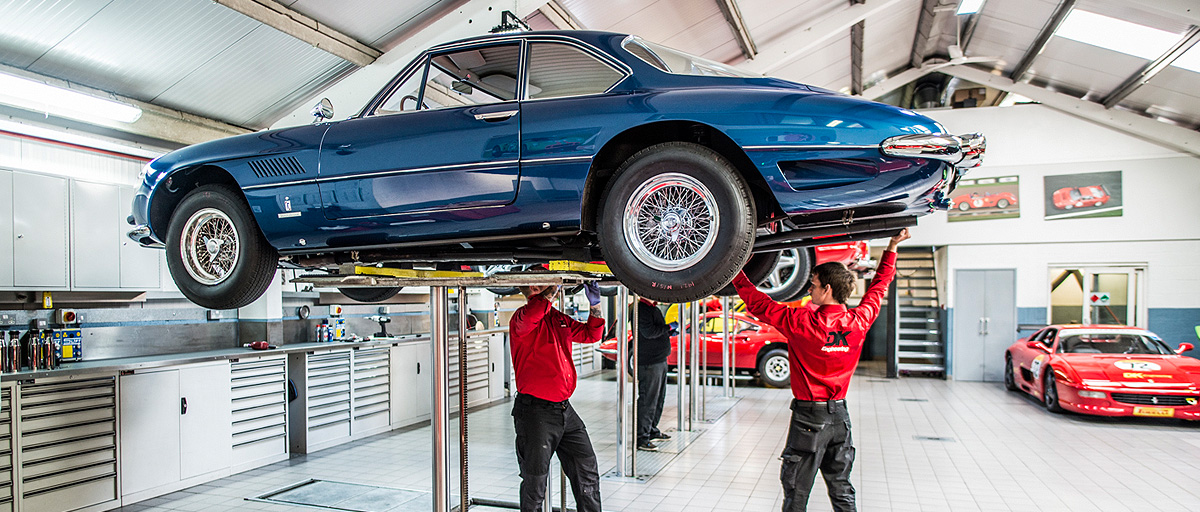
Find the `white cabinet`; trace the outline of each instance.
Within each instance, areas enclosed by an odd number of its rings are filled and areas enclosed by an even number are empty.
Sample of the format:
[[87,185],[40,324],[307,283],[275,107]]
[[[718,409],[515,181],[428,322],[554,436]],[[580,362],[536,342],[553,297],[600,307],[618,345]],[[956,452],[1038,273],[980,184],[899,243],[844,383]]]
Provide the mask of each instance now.
[[115,288],[121,285],[120,244],[120,192],[117,185],[73,181],[71,183],[71,204],[70,215],[73,236],[71,265],[73,286],[77,289],[100,288]]
[[156,249],[144,248],[124,235],[131,227],[124,220],[132,203],[135,191],[132,187],[119,187],[119,226],[117,238],[119,245],[119,267],[120,273],[119,286],[126,289],[145,290],[157,290],[161,288],[161,270],[165,257],[165,251]]
[[287,459],[287,393],[286,354],[259,357],[244,357],[231,362],[232,449],[231,470],[234,473]]
[[122,495],[128,503],[180,489],[198,482],[192,480],[228,474],[229,460],[232,454],[231,401],[229,362],[212,363],[141,372],[120,376],[120,423]]
[[68,274],[68,186],[67,179],[63,178],[17,172],[12,174],[13,181],[12,204],[13,214],[13,236],[14,286],[19,288],[48,289],[67,289],[69,285]]
[[393,426],[400,427],[428,419],[430,412],[431,386],[431,377],[429,367],[431,355],[429,342],[395,345],[390,349],[391,363],[391,419]]
[[9,199],[13,197],[13,173],[9,171],[0,171],[0,287],[12,287],[14,282],[14,271],[13,260],[14,252],[13,213],[13,204]]

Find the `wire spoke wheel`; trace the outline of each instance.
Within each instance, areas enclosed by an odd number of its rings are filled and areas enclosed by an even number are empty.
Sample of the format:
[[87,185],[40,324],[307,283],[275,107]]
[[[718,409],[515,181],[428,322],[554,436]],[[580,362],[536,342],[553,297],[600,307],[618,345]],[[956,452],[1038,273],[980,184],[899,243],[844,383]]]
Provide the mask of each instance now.
[[201,284],[214,285],[222,282],[228,278],[238,260],[241,248],[239,234],[231,219],[223,212],[214,208],[204,208],[193,213],[188,219],[183,229],[180,249],[185,268],[191,277]]
[[687,268],[706,256],[714,246],[719,228],[719,210],[713,195],[705,185],[693,177],[678,173],[663,173],[645,181],[631,196],[625,207],[624,234],[630,248],[636,257],[647,266],[660,271],[676,271]]

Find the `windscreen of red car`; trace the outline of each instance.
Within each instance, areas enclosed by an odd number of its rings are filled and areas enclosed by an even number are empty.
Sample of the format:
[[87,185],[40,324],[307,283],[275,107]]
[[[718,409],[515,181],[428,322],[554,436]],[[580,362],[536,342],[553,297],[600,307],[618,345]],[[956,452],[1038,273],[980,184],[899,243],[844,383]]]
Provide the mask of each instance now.
[[1064,336],[1061,340],[1059,345],[1061,353],[1090,354],[1172,354],[1170,350],[1159,341],[1139,334],[1103,333],[1083,333]]

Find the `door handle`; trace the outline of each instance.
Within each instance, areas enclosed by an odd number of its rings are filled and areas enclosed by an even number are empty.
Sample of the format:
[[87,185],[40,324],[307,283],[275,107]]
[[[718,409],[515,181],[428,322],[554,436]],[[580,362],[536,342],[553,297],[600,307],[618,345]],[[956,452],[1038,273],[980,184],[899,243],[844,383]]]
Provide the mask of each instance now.
[[984,320],[984,333],[985,335],[990,334],[990,317],[985,317]]
[[977,332],[980,336],[985,334],[984,327],[984,318],[980,316],[979,320]]
[[420,364],[418,361],[416,366],[417,370],[417,374],[420,374]]
[[187,412],[187,402],[186,397],[181,397],[180,402],[181,400],[181,415],[185,415]]
[[478,120],[492,122],[505,120],[511,118],[519,112],[518,110],[510,110],[508,111],[503,111],[475,114],[474,115],[475,119]]

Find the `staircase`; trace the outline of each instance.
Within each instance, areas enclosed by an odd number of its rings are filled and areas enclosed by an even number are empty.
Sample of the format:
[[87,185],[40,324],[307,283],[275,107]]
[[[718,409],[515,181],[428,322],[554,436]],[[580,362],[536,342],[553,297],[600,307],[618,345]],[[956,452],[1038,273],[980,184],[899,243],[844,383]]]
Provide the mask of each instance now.
[[899,247],[897,257],[897,274],[894,284],[898,315],[896,333],[896,344],[897,368],[900,375],[931,374],[944,378],[946,369],[944,338],[942,326],[942,310],[938,294],[933,251],[932,247]]

